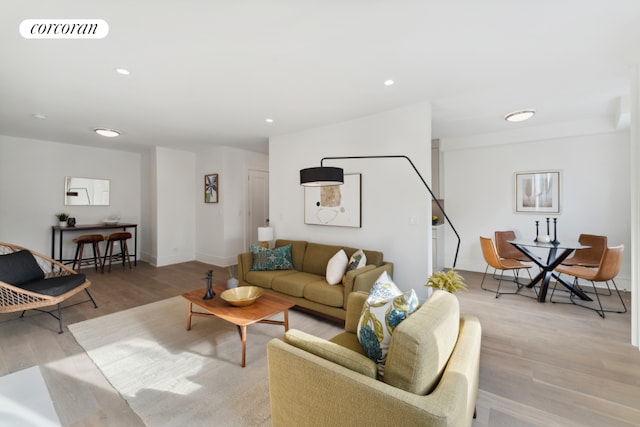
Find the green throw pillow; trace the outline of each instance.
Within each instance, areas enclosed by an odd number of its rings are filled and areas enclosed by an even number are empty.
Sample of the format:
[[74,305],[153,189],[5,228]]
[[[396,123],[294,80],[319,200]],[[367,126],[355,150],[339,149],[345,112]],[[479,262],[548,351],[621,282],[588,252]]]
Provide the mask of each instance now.
[[358,327],[357,333],[358,339],[369,358],[377,363],[379,376],[384,376],[384,368],[392,334],[397,326],[418,308],[419,301],[414,290],[403,293],[391,280],[385,271],[378,279],[372,288],[363,308]]
[[292,245],[288,243],[287,245],[273,249],[264,248],[260,246],[253,245],[251,246],[252,260],[252,266],[251,270],[256,271],[279,270],[293,270],[294,268],[292,261],[291,249]]

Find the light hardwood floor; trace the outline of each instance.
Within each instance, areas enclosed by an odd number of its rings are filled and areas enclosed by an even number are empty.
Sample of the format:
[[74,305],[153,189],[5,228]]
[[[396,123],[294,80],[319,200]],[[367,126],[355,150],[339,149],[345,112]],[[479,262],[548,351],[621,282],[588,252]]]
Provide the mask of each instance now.
[[[483,329],[480,384],[475,427],[494,426],[514,427],[537,426],[640,426],[640,352],[630,345],[630,314],[609,314],[603,320],[594,312],[570,305],[539,303],[523,296],[505,295],[496,300],[493,294],[480,289],[481,273],[461,272],[470,290],[458,294],[462,311],[480,317]],[[66,426],[141,426],[142,422],[107,382],[69,332],[57,335],[57,322],[49,315],[31,313],[28,319],[9,320],[17,315],[0,315],[0,372],[0,376],[36,365],[40,365],[61,421]],[[99,306],[97,310],[90,304],[81,304],[67,309],[63,312],[65,325],[175,296],[189,290],[204,287],[206,271],[213,267],[198,261],[157,268],[141,262],[131,270],[119,267],[104,275],[83,269],[93,283],[90,289]],[[226,283],[226,269],[214,268],[214,282]]]

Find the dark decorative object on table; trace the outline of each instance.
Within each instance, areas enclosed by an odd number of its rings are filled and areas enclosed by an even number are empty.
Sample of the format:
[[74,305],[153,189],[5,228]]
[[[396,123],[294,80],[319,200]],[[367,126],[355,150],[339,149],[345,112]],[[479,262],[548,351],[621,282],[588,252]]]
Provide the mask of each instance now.
[[206,281],[207,281],[207,289],[205,294],[203,297],[204,301],[205,300],[211,299],[216,295],[214,291],[213,292],[212,283],[213,272],[214,271],[210,270],[207,273]]
[[550,236],[550,227],[549,229],[550,222],[550,218],[548,217],[546,218],[547,228],[547,236]]
[[535,222],[536,227],[536,231],[534,241],[537,241],[537,239],[539,235],[539,222],[537,219]]
[[557,218],[553,218],[554,228],[554,238],[552,242],[552,243],[557,245],[558,244],[560,243],[557,238]]
[[75,217],[69,217],[67,220],[67,226],[72,227],[74,227],[76,223],[76,221]]

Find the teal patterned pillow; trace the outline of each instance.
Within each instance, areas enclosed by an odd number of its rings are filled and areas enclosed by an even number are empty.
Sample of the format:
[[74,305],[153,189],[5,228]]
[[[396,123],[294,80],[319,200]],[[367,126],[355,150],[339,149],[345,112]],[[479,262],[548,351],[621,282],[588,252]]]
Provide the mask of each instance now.
[[278,270],[293,270],[294,268],[292,261],[291,249],[292,245],[288,243],[287,245],[273,249],[264,248],[260,246],[253,245],[251,246],[252,260],[252,266],[251,270],[255,271]]
[[403,294],[397,286],[393,283],[385,272],[375,283],[364,305],[358,326],[357,336],[367,355],[370,359],[377,363],[379,376],[383,376],[386,359],[392,334],[396,327],[412,313],[417,309],[419,302],[416,294],[413,289]]

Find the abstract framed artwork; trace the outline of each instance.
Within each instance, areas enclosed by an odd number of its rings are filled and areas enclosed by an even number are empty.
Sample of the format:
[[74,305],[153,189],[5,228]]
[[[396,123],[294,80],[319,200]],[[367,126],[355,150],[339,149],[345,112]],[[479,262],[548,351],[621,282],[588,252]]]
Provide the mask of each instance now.
[[361,174],[344,174],[344,184],[342,185],[319,187],[304,187],[304,216],[305,224],[350,227],[361,228]]
[[219,195],[219,189],[218,174],[216,173],[214,174],[209,174],[204,176],[204,203],[218,203]]
[[560,213],[560,171],[536,171],[534,172],[515,172],[515,213]]

